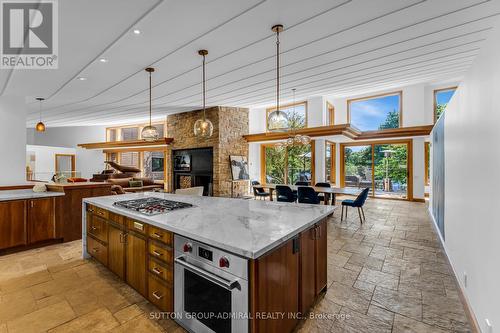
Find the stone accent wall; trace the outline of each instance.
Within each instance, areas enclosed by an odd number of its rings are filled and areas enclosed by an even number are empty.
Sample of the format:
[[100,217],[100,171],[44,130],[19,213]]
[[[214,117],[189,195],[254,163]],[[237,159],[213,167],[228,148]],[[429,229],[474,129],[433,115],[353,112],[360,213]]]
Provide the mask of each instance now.
[[[167,150],[166,162],[167,172],[167,187],[171,192],[173,189],[172,150],[211,147],[213,148],[213,196],[231,197],[231,181],[232,179],[229,158],[230,155],[237,155],[248,156],[248,143],[243,139],[242,135],[248,134],[248,108],[223,107],[214,107],[207,109],[206,117],[212,122],[214,129],[212,137],[208,139],[200,139],[194,136],[193,129],[195,121],[203,116],[201,110],[169,115],[167,119],[167,137],[172,137],[174,140]],[[248,182],[239,182],[233,184],[233,196],[239,196],[247,194],[249,190],[249,186]]]

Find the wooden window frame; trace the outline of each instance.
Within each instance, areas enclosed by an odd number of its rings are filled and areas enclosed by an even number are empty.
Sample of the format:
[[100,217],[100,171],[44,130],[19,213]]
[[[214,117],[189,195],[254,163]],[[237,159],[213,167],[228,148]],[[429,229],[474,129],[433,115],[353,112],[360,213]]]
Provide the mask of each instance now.
[[[402,128],[403,126],[403,90],[398,90],[400,91],[396,91],[374,95],[363,97],[348,99],[347,102],[347,122],[350,126],[351,124],[351,103],[361,101],[373,99],[382,97],[399,95],[399,124],[398,128]],[[391,130],[389,129],[378,129],[374,130],[368,130],[371,131],[380,131]]]
[[[138,139],[136,140],[141,140],[141,133],[143,128],[150,125],[148,124],[150,123],[141,123],[139,124],[129,124],[120,126],[106,127],[105,132],[106,142],[112,142],[109,140],[110,136],[110,130],[116,130],[116,141],[122,141],[122,137],[121,130],[125,128],[133,128],[137,127],[138,129]],[[166,121],[160,121],[156,122],[152,122],[152,126],[162,125],[163,129],[164,137],[166,136],[167,126],[167,125]]]
[[430,154],[430,142],[425,142],[424,145],[424,186],[430,186],[430,177],[429,173],[430,169],[430,158],[429,160]]
[[437,94],[441,92],[450,91],[452,90],[455,91],[457,90],[458,86],[451,86],[453,87],[441,88],[433,90],[433,117],[434,123],[436,123],[438,119],[437,116]]
[[76,170],[76,155],[74,154],[55,154],[55,173],[57,173],[59,168],[58,157],[62,157],[66,156],[71,157],[71,171],[73,174]]
[[[305,113],[305,123],[304,128],[308,128],[308,102],[306,101],[299,101],[301,102],[290,103],[282,105],[280,105],[280,109],[289,108],[299,105],[304,105]],[[266,111],[266,132],[269,132],[268,127],[268,119],[269,115],[271,112],[276,110],[276,106],[272,106],[274,107],[267,108]]]
[[337,167],[336,160],[336,143],[332,141],[326,140],[325,141],[325,181],[326,181],[328,174],[327,176],[326,168],[327,148],[329,144],[332,147],[330,165],[330,183],[332,184],[336,184],[336,165]]
[[335,125],[335,108],[333,104],[327,101],[326,104],[326,106],[328,114],[328,125],[331,126]]
[[372,164],[372,183],[374,179],[375,165],[375,159],[373,145],[396,144],[407,144],[407,172],[408,170],[407,198],[389,198],[379,197],[375,196],[375,191],[369,196],[379,199],[400,200],[413,201],[413,139],[402,139],[400,140],[375,140],[362,142],[358,142],[340,143],[340,157],[339,161],[340,165],[340,187],[345,187],[345,147],[354,146],[371,146],[372,148],[371,152]]
[[[261,144],[260,147],[261,150],[260,155],[261,159],[260,160],[260,184],[266,184],[266,158],[265,149],[268,147],[272,147],[276,146],[276,143],[272,143],[268,144]],[[311,184],[315,184],[315,144],[315,140],[311,140],[310,144],[311,146]],[[288,185],[288,149],[285,149],[285,159],[286,163],[284,175],[285,177],[285,184]]]

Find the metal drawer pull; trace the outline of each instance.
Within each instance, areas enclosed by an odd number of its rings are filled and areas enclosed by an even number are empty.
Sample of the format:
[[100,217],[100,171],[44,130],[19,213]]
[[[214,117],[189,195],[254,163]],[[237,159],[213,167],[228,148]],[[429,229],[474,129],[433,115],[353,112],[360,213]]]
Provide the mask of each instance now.
[[96,253],[100,251],[99,250],[98,248],[93,248],[92,251]]
[[156,232],[155,233],[154,231],[153,236],[157,238],[162,238],[163,236],[163,234],[160,234]]
[[153,270],[153,272],[159,275],[163,274],[162,273],[162,271],[156,267],[155,267],[151,270]]
[[134,228],[139,230],[143,231],[144,227],[144,225],[140,223],[136,222],[133,223]]
[[185,256],[178,256],[174,261],[178,264],[189,270],[194,273],[228,290],[236,289],[242,288],[237,280],[230,281],[226,279],[207,271],[192,264],[186,261]]
[[93,226],[91,226],[92,231],[93,230],[97,230],[97,227]]
[[153,292],[152,294],[157,300],[161,300],[163,297],[163,295],[158,295],[158,291]]
[[104,215],[104,212],[100,211],[97,213],[102,216]]
[[162,256],[163,254],[163,253],[156,251],[158,250],[153,250],[153,254],[157,256]]

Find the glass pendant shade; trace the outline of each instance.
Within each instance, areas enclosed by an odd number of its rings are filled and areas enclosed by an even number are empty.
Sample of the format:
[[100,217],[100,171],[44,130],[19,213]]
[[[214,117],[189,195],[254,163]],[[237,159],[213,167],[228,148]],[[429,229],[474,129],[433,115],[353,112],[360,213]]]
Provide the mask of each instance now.
[[207,138],[211,137],[213,133],[213,125],[211,121],[207,119],[199,119],[195,122],[194,127],[194,134],[196,137]]
[[268,131],[275,132],[280,132],[287,131],[288,129],[288,117],[286,113],[280,110],[276,110],[269,113],[268,118]]
[[43,122],[38,122],[35,127],[36,131],[40,132],[44,132],[46,128]]
[[154,141],[158,139],[159,138],[159,134],[157,128],[153,126],[149,125],[149,126],[144,127],[141,132],[141,136],[143,140],[148,141]]

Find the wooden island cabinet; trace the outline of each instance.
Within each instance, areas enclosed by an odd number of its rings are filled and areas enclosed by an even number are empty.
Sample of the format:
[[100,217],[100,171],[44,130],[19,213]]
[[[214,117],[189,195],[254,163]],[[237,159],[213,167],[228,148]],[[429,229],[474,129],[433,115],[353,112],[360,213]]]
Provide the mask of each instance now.
[[[249,322],[249,332],[292,332],[300,321],[307,313],[316,300],[319,294],[326,290],[327,282],[326,241],[327,243],[326,218],[296,236],[256,259],[248,260],[249,284],[249,310],[252,318]],[[87,204],[86,209],[87,252],[140,293],[162,311],[173,312],[173,303],[174,264],[173,233],[163,229]],[[278,320],[259,319],[256,313],[277,313],[285,313],[285,318]]]

